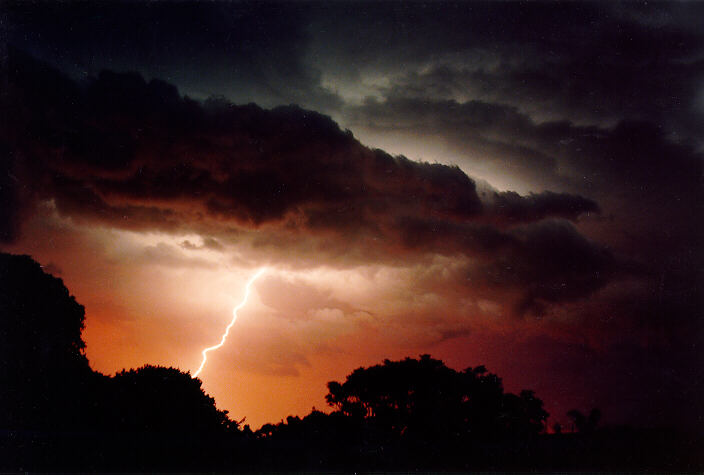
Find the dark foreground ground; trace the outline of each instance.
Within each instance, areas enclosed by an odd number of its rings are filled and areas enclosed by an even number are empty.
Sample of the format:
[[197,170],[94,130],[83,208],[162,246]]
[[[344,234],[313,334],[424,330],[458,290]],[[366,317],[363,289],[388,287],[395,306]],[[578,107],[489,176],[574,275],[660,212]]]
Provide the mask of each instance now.
[[603,429],[596,435],[560,434],[542,435],[529,440],[494,442],[476,442],[459,446],[450,446],[430,440],[415,444],[411,447],[337,443],[333,440],[304,440],[276,441],[237,436],[229,440],[194,438],[187,434],[141,433],[69,433],[3,432],[0,437],[0,469],[4,471],[329,471],[597,471],[605,472],[700,473],[704,470],[704,445],[701,438],[663,430]]

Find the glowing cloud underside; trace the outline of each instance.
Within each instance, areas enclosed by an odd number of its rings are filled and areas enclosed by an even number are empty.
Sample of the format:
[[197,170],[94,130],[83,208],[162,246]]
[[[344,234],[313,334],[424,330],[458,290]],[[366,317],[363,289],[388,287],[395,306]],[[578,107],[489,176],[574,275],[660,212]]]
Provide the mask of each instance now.
[[243,298],[239,305],[236,306],[233,310],[233,317],[226,329],[219,343],[218,344],[207,348],[202,351],[203,359],[197,371],[192,375],[197,378],[204,367],[207,361],[207,353],[222,347],[225,342],[230,330],[236,321],[238,315],[238,311],[246,305],[251,291],[251,287],[256,280],[265,272],[266,268],[261,268],[254,274],[246,284],[245,293]]

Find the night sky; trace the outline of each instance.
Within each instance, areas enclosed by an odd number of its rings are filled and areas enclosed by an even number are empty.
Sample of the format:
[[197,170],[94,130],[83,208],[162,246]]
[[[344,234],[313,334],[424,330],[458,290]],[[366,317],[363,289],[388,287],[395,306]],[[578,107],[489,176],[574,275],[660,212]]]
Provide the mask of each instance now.
[[606,423],[691,427],[701,423],[702,379],[702,216],[704,129],[704,3],[342,3],[7,3],[0,7],[1,56],[0,199],[0,250],[31,255],[64,283],[86,309],[85,339],[91,367],[106,374],[151,362],[196,372],[203,348],[217,343],[252,274],[265,267],[224,346],[212,354],[200,377],[219,407],[255,426],[325,407],[326,381],[343,379],[354,368],[427,352],[456,369],[483,364],[503,378],[507,390],[534,389],[555,422],[567,423],[567,410],[601,408]]

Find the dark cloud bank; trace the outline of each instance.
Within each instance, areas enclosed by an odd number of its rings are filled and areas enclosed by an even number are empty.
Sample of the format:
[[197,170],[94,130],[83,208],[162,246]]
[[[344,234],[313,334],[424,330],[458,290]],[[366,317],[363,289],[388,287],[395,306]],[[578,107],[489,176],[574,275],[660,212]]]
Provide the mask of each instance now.
[[254,101],[265,106],[293,103],[331,113],[349,106],[349,89],[363,84],[367,89],[357,92],[383,98],[406,97],[435,100],[480,101],[512,106],[531,116],[594,125],[611,125],[623,119],[652,121],[683,140],[698,136],[704,108],[701,85],[704,78],[704,6],[694,2],[571,2],[563,4],[536,2],[309,2],[259,4],[248,2],[173,3],[151,2],[83,2],[70,5],[38,2],[6,2],[4,24],[9,42],[75,76],[96,75],[101,69],[140,70],[145,76],[165,79],[192,95],[223,94],[236,102]]
[[[280,247],[299,240],[325,240],[327,251],[317,257],[333,263],[341,254],[353,254],[358,262],[414,258],[429,253],[471,256],[493,266],[499,261],[513,264],[517,271],[496,278],[523,284],[527,279],[543,290],[530,293],[551,301],[584,297],[600,287],[613,268],[609,251],[581,236],[568,220],[576,221],[582,214],[599,212],[598,204],[582,196],[549,192],[524,196],[511,192],[484,191],[482,199],[473,180],[457,167],[413,161],[362,146],[349,131],[343,131],[328,117],[293,106],[265,110],[253,104],[238,107],[217,98],[203,104],[181,97],[173,86],[157,80],[146,83],[139,75],[105,72],[81,85],[15,51],[8,62],[8,124],[3,137],[7,154],[5,224],[2,237],[7,241],[15,239],[21,214],[29,211],[36,200],[54,200],[58,212],[79,220],[132,230],[195,231],[236,241],[238,233],[255,230]],[[544,276],[534,264],[549,248],[557,257]],[[564,285],[554,286],[555,274]]]

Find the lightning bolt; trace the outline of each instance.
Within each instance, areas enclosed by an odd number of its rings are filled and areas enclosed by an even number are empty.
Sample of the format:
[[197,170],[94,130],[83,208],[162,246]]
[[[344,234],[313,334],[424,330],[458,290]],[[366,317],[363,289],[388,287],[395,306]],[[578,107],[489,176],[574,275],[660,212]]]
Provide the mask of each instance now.
[[242,309],[246,305],[251,291],[251,287],[253,284],[266,270],[265,268],[260,268],[249,280],[246,285],[244,297],[240,304],[233,309],[233,318],[225,330],[219,343],[218,344],[204,349],[202,352],[203,359],[197,371],[193,374],[193,378],[198,376],[204,367],[207,361],[207,353],[222,347],[225,342],[230,330],[234,324],[238,316],[238,311]]

